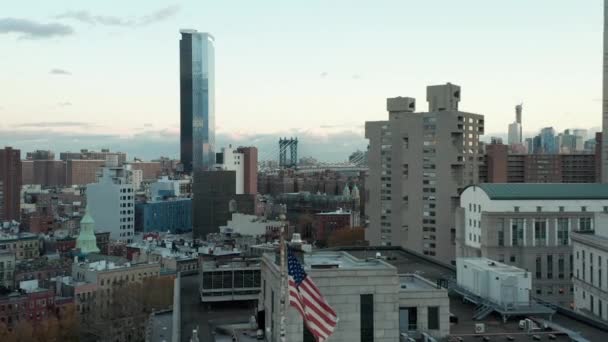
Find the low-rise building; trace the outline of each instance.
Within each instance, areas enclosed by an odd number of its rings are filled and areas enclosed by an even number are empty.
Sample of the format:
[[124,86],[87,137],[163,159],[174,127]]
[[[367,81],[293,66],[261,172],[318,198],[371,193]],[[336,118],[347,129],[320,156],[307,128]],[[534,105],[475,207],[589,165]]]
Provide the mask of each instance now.
[[580,312],[608,322],[608,215],[604,214],[598,214],[596,218],[596,226],[595,231],[577,232],[572,234],[572,240],[574,260],[574,274],[572,279],[574,287],[574,310]]
[[314,230],[313,235],[314,239],[318,241],[324,241],[328,239],[331,234],[338,230],[351,228],[357,226],[359,222],[359,212],[348,211],[340,208],[338,210],[329,212],[323,212],[315,214],[313,225]]
[[36,280],[42,283],[58,276],[65,276],[71,273],[72,262],[68,259],[48,259],[45,257],[35,259],[22,261],[17,264],[14,271],[14,280],[15,288],[19,287],[19,282],[26,281]]
[[[345,252],[318,251],[304,254],[301,258],[307,274],[314,282],[331,307],[336,311],[339,321],[331,340],[338,342],[364,341],[389,342],[398,341],[402,333],[412,338],[420,338],[424,333],[437,339],[446,337],[450,332],[449,313],[449,301],[447,290],[417,275],[411,274],[399,274],[395,267],[378,258],[360,260]],[[261,267],[263,289],[259,298],[259,309],[264,311],[265,333],[267,341],[279,341],[280,315],[280,273],[275,254],[264,254]],[[293,342],[308,341],[309,335],[306,331],[300,314],[295,308],[288,307],[286,315],[286,340]]]
[[153,240],[140,243],[132,243],[127,246],[127,255],[130,260],[136,263],[159,263],[161,268],[185,275],[194,274],[198,273],[199,266],[198,253],[192,248],[184,246],[172,246],[171,243],[164,245]]
[[0,251],[8,251],[14,253],[16,260],[20,260],[36,258],[40,256],[40,242],[37,236],[30,233],[8,234],[0,233]]
[[135,208],[135,230],[145,232],[164,232],[169,231],[174,234],[180,234],[192,231],[192,200],[189,198],[169,198],[171,199],[149,201],[144,203],[136,203]]
[[220,233],[225,234],[236,234],[254,236],[277,236],[280,231],[281,227],[285,226],[286,223],[278,220],[270,220],[264,217],[239,213],[233,213],[231,218],[226,225],[220,227]]
[[532,296],[564,306],[571,305],[573,291],[571,277],[573,272],[572,249],[570,236],[572,232],[593,230],[595,226],[595,213],[608,211],[608,184],[515,184],[495,183],[468,187],[462,192],[456,222],[457,229],[456,248],[457,257],[484,257],[531,271],[533,278],[532,283],[533,287]]

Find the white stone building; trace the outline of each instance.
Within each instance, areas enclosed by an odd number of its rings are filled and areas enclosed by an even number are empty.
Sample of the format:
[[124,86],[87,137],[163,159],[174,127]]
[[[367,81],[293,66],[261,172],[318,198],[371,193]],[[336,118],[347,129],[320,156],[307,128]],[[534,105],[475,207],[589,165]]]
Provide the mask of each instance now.
[[[339,320],[334,333],[329,340],[333,342],[356,342],[360,341],[391,342],[399,341],[400,332],[416,339],[424,332],[436,338],[446,337],[449,333],[449,301],[446,290],[417,275],[399,275],[395,267],[379,259],[360,260],[345,252],[319,251],[303,255],[303,266],[330,305],[337,313]],[[262,289],[259,299],[259,309],[264,311],[266,341],[279,341],[280,315],[280,274],[275,254],[264,254],[261,267]],[[286,340],[292,342],[309,342],[311,337],[305,330],[303,321],[298,311],[288,305],[286,319]]]
[[608,322],[608,214],[596,214],[596,227],[594,232],[578,232],[572,234],[572,240],[574,260],[574,273],[573,277],[574,291],[574,309],[582,313],[590,315]]
[[230,144],[228,148],[224,147],[222,148],[220,153],[216,154],[218,155],[215,166],[215,169],[221,170],[236,171],[236,194],[243,194],[244,192],[245,173],[244,164],[244,158],[245,158],[243,153],[237,152]]
[[457,232],[457,257],[483,257],[502,262],[528,270],[533,274],[533,296],[545,300],[565,306],[571,305],[573,291],[571,277],[573,268],[572,261],[571,233],[578,230],[589,231],[595,227],[595,213],[608,211],[608,185],[600,184],[570,184],[566,183],[554,184],[494,183],[468,187],[462,192],[456,220]]
[[109,231],[111,239],[117,240],[129,243],[132,242],[134,231],[134,188],[132,178],[132,173],[129,165],[119,166],[116,160],[108,160],[98,176],[97,183],[88,184],[86,194],[91,216],[96,224],[96,228],[102,231]]

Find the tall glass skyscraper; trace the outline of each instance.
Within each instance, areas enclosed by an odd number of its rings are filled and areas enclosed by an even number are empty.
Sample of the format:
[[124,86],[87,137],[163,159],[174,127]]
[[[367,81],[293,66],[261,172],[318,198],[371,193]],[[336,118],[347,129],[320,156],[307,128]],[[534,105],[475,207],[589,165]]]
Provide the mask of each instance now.
[[180,51],[180,96],[181,118],[180,145],[180,157],[185,172],[189,173],[195,170],[207,170],[215,163],[215,108],[214,39],[212,35],[194,30],[181,30]]

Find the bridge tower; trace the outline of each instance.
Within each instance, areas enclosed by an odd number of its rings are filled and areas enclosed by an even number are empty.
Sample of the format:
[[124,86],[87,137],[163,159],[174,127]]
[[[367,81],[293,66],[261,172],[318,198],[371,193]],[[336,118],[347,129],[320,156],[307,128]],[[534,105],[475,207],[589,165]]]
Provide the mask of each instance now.
[[[279,166],[282,168],[296,168],[298,161],[297,151],[298,139],[296,138],[279,138]],[[287,152],[289,149],[289,159]]]

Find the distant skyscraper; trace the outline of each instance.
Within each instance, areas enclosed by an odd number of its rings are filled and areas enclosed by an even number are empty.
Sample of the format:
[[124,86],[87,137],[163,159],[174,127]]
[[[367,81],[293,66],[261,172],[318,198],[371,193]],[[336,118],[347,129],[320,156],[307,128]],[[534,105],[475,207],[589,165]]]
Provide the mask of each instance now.
[[555,129],[552,127],[546,127],[542,129],[541,128],[540,137],[541,149],[541,153],[550,154],[558,153],[556,144],[555,135]]
[[516,113],[516,121],[510,124],[508,130],[508,141],[509,145],[513,148],[514,146],[523,144],[522,129],[522,114],[523,106],[524,105],[520,104],[515,107]]
[[608,53],[608,35],[607,31],[608,25],[608,1],[604,0],[604,33],[603,42],[604,46],[603,63],[603,105],[602,128],[602,136],[603,136],[601,148],[601,179],[603,183],[608,183],[608,139],[605,137],[608,137]]
[[215,158],[215,104],[214,39],[212,35],[194,30],[181,30],[180,51],[180,108],[181,112],[180,151],[180,157],[185,172],[208,169],[214,164]]

